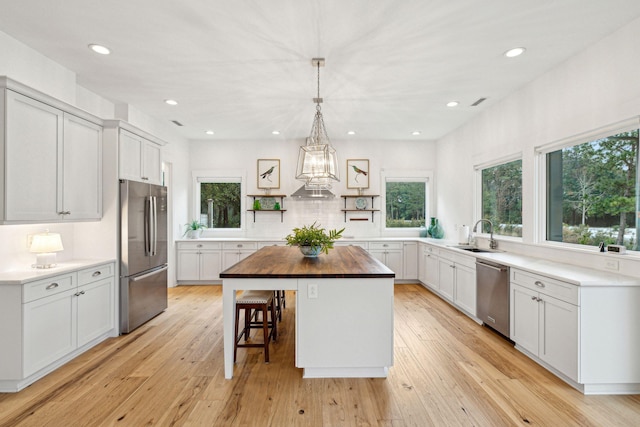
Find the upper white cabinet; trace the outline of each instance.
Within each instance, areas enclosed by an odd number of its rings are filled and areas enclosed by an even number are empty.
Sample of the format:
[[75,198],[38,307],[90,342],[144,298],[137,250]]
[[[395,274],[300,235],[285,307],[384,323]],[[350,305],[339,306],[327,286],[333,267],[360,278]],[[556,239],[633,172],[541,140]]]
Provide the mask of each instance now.
[[121,179],[131,180],[145,182],[153,184],[162,185],[161,147],[154,142],[124,129],[120,129],[119,142],[119,175]]
[[99,220],[102,215],[102,129],[97,118],[93,122],[9,89],[2,89],[3,98],[0,109],[1,124],[4,129],[0,134],[0,188],[3,192],[0,202],[0,218],[4,223],[72,221],[79,220]]

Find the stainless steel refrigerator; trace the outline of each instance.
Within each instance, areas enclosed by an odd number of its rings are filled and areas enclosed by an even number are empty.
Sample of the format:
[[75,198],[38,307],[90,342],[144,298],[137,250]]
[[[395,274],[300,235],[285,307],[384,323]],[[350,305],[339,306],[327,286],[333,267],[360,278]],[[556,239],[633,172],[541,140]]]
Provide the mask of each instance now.
[[167,308],[167,187],[120,179],[120,203],[121,213],[120,222],[121,232],[120,236],[121,246],[120,281],[120,333],[128,333],[157,315]]

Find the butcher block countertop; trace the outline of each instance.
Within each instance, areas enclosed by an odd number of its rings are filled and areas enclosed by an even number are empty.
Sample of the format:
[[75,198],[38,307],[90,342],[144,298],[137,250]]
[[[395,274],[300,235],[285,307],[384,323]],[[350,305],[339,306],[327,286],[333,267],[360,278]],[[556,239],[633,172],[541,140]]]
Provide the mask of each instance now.
[[395,273],[360,247],[356,246],[337,246],[329,250],[329,254],[321,254],[316,258],[304,257],[298,247],[268,246],[258,251],[227,269],[220,274],[220,278],[362,278],[395,278]]

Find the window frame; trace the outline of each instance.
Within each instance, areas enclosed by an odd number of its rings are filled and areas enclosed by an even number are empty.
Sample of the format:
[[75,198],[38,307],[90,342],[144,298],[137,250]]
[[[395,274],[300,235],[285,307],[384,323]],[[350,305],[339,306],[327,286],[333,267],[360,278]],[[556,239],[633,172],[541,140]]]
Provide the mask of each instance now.
[[[524,204],[525,200],[524,181],[524,160],[522,152],[519,152],[486,162],[474,165],[474,184],[475,192],[473,212],[473,224],[475,225],[482,217],[482,203],[483,189],[482,174],[483,170],[520,160],[522,164],[521,181],[522,179],[522,210],[521,214],[522,220],[522,233],[521,237],[504,235],[498,234],[494,234],[494,239],[499,240],[505,240],[517,242],[522,242],[525,234],[525,225]],[[477,236],[489,238],[490,234],[483,231],[484,227],[479,227],[479,231],[472,233]]]
[[[547,238],[547,154],[566,148],[590,142],[617,134],[640,128],[640,115],[620,121],[546,144],[534,147],[534,156],[536,175],[535,181],[537,186],[535,199],[536,227],[534,238],[536,244],[556,248],[570,248],[577,251],[592,252],[598,252],[600,248],[596,246],[549,240]],[[626,254],[635,257],[640,257],[640,251],[627,251]]]
[[388,228],[386,225],[386,191],[387,193],[386,185],[388,179],[392,182],[425,182],[425,226],[429,226],[428,222],[430,217],[435,216],[435,201],[436,199],[434,191],[434,172],[431,170],[389,170],[381,169],[380,211],[381,235],[392,235],[397,236],[405,231],[410,235],[415,235],[416,231],[420,231],[420,227],[394,227]]
[[201,183],[239,183],[241,187],[240,210],[240,228],[203,228],[207,233],[222,234],[237,234],[244,233],[247,227],[246,214],[246,197],[247,199],[246,186],[247,179],[245,170],[232,169],[234,170],[201,170],[192,172],[192,184],[193,188],[192,197],[192,218],[200,218],[201,213],[200,211]]

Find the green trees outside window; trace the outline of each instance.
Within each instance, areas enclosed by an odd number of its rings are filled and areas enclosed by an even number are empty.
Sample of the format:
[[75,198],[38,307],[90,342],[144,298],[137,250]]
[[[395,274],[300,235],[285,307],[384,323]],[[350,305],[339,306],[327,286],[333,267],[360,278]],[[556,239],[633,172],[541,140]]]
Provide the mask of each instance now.
[[600,243],[624,245],[630,250],[638,250],[639,214],[640,184],[638,169],[638,129],[629,131],[547,153],[546,157],[547,173],[547,240],[596,246]]
[[509,162],[481,170],[482,188],[482,218],[489,219],[494,225],[494,234],[506,236],[522,237],[522,159]]
[[206,224],[207,228],[234,228],[236,229],[241,227],[241,183],[237,182],[200,182],[200,209],[201,223]]
[[417,228],[425,225],[426,209],[426,196],[427,186],[424,180],[420,182],[394,181],[390,180],[386,182],[386,228]]

